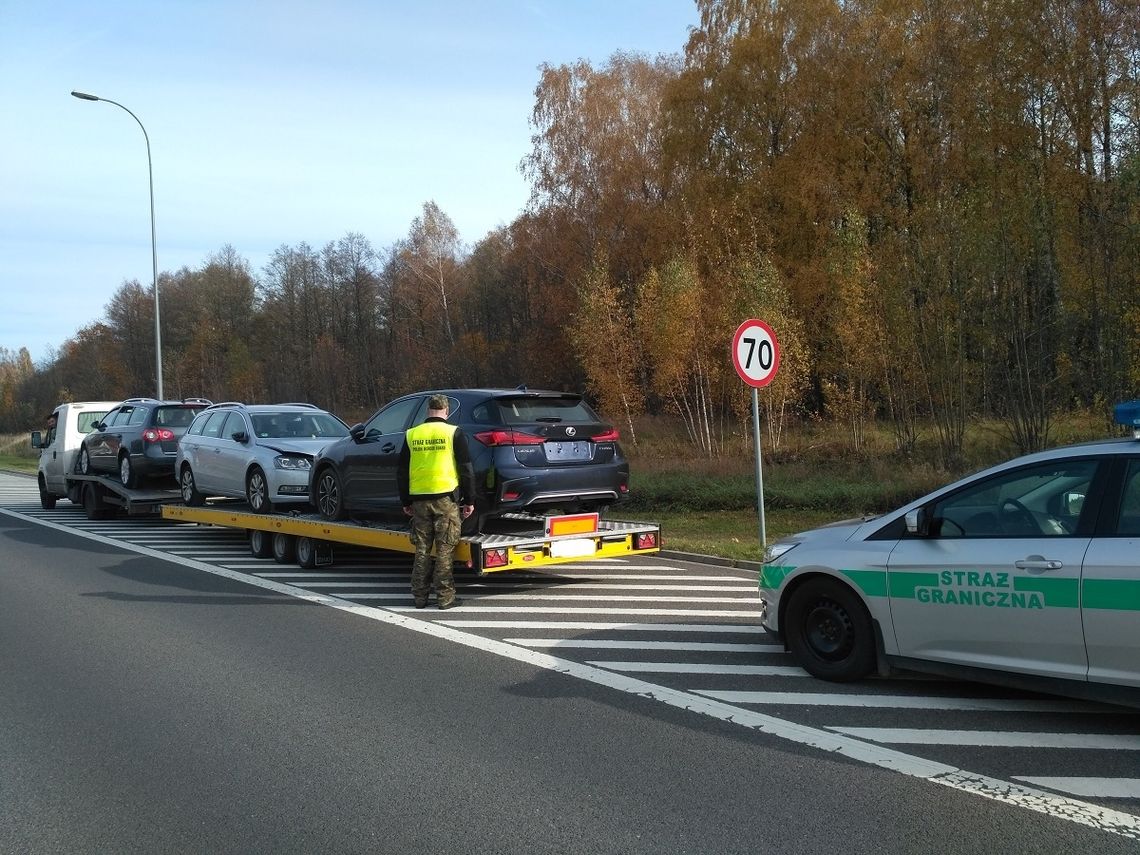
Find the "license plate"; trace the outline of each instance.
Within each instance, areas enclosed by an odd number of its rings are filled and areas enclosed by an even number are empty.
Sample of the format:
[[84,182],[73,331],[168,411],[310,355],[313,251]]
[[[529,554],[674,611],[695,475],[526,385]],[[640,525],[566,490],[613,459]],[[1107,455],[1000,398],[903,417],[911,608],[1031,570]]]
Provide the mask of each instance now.
[[596,551],[594,540],[585,538],[553,541],[550,545],[550,556],[556,558],[593,556]]
[[544,444],[547,461],[583,461],[591,459],[592,451],[592,443],[588,441],[548,441]]

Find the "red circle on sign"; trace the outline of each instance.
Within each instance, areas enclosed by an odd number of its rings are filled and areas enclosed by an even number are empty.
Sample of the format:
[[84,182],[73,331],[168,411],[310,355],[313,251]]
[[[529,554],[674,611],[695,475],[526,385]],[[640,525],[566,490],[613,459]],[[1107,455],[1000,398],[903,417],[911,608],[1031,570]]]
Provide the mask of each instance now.
[[734,334],[731,351],[734,366],[741,379],[750,386],[761,388],[769,384],[777,373],[780,362],[780,350],[776,336],[771,327],[762,320],[750,319],[741,324]]

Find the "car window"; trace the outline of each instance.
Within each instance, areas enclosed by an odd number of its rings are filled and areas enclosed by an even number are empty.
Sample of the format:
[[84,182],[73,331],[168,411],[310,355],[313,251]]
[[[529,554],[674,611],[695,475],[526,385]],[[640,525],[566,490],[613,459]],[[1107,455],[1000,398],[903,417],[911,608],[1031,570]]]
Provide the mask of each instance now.
[[148,410],[143,407],[137,407],[131,412],[129,421],[125,423],[134,426],[139,426],[144,424],[148,414]]
[[180,406],[157,407],[155,414],[155,427],[186,427],[190,424],[195,415],[199,410],[193,408]]
[[1140,536],[1140,460],[1132,460],[1129,464],[1125,479],[1120,512],[1116,533],[1121,535],[1134,536]]
[[223,425],[229,413],[225,411],[219,411],[211,414],[203,427],[202,432],[202,436],[216,438],[220,437]]
[[205,413],[201,413],[192,423],[186,433],[189,435],[201,435],[203,431],[204,426],[209,419],[211,414]]
[[115,427],[121,427],[129,424],[131,417],[135,410],[135,407],[124,407],[115,414],[114,419],[110,426]]
[[1075,532],[1098,462],[1090,459],[1053,461],[1003,473],[963,489],[932,506],[933,529],[941,538],[1065,536]]
[[228,417],[220,431],[220,438],[232,441],[234,433],[245,432],[246,428],[244,420],[240,412],[234,411],[229,411]]
[[496,400],[502,424],[522,424],[541,421],[560,422],[597,422],[598,418],[583,400],[571,398],[520,397],[516,398],[504,397]]
[[412,414],[422,403],[422,397],[418,396],[396,401],[382,409],[367,423],[365,436],[394,433],[404,431]]
[[80,434],[88,434],[92,432],[94,424],[98,423],[108,415],[107,411],[86,411],[78,414],[77,419],[77,428]]
[[99,420],[99,423],[103,425],[104,429],[113,425],[122,411],[121,408],[116,408],[107,412],[103,418]]
[[[462,406],[458,399],[448,395],[449,407],[449,412],[447,421],[454,424],[458,423]],[[423,398],[411,423],[413,426],[421,424],[425,421],[427,417],[429,396]]]

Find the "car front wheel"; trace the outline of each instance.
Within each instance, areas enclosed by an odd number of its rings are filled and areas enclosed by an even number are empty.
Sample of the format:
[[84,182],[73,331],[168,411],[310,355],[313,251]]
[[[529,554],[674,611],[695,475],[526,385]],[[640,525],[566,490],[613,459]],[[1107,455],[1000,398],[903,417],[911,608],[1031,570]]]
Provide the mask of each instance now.
[[330,468],[325,468],[318,477],[316,495],[318,511],[323,519],[334,521],[345,519],[345,511],[342,493],[338,475]]
[[851,589],[831,579],[818,578],[807,581],[791,595],[785,617],[786,636],[789,648],[801,666],[815,677],[836,682],[849,682],[864,678],[874,669],[876,658],[875,640],[870,616],[863,604]]
[[256,513],[270,513],[274,509],[269,497],[269,488],[265,474],[259,467],[254,467],[249,472],[246,483],[246,497],[251,510]]
[[200,506],[204,504],[205,496],[197,490],[195,480],[191,469],[188,465],[183,467],[180,477],[180,487],[182,499],[185,504],[189,506]]

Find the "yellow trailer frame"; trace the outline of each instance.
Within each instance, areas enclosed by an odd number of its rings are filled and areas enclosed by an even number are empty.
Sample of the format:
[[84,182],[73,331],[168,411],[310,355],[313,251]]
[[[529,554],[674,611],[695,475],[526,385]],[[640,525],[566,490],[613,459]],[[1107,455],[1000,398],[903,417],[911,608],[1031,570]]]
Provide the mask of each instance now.
[[[481,574],[508,571],[581,560],[651,554],[660,551],[660,530],[658,524],[595,519],[592,531],[582,520],[583,515],[547,518],[513,513],[504,517],[503,522],[516,531],[501,534],[489,533],[461,538],[453,558]],[[259,514],[243,509],[162,505],[162,518],[183,522],[242,529],[296,540],[275,540],[272,554],[277,558],[295,552],[301,567],[313,567],[331,563],[331,544],[339,543],[413,554],[415,549],[408,529],[363,522],[330,522],[314,516]],[[256,538],[251,538],[251,548],[264,558],[271,554],[267,546],[255,547]],[[323,550],[328,550],[327,560],[322,560]]]

